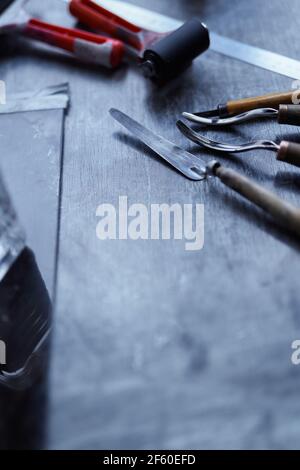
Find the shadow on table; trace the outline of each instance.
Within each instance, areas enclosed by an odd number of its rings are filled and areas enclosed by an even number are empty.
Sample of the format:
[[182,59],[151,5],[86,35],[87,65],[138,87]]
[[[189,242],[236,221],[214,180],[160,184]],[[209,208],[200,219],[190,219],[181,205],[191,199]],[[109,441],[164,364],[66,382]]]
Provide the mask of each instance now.
[[229,207],[237,217],[246,219],[251,225],[255,226],[264,232],[289,246],[296,252],[300,253],[300,238],[293,233],[277,224],[270,216],[260,209],[249,202],[244,200],[242,197],[233,193],[232,194],[223,192],[223,188],[216,186],[215,185],[214,192],[219,200],[226,199],[226,207]]
[[31,250],[26,247],[0,284],[0,330],[2,345],[5,344],[5,358],[1,357],[2,365],[0,369],[0,449],[39,449],[44,447],[45,433],[46,433],[48,374],[52,312],[52,307],[48,293]]
[[275,187],[284,189],[285,190],[289,192],[295,193],[296,190],[298,195],[299,192],[300,194],[300,169],[298,175],[296,172],[282,171],[278,172],[275,178],[274,183]]
[[47,396],[47,373],[45,372],[44,376],[34,385],[26,391],[21,392],[3,388],[0,391],[0,399],[1,403],[0,407],[1,413],[0,436],[0,450],[23,450],[21,449],[31,450],[41,449],[45,447],[47,420],[48,397]]

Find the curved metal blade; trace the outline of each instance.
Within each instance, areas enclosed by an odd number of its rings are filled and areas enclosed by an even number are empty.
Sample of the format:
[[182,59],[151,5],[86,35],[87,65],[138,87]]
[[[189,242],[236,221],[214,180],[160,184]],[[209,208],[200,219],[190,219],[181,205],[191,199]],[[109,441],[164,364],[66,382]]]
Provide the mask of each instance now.
[[190,140],[200,145],[209,149],[223,152],[228,153],[239,153],[246,152],[251,150],[260,149],[266,149],[274,151],[279,151],[279,146],[275,142],[267,140],[258,140],[258,141],[235,145],[236,144],[228,144],[215,141],[203,136],[198,133],[181,121],[177,121],[176,125],[180,132]]
[[188,120],[197,123],[209,126],[227,126],[231,125],[245,122],[250,121],[255,119],[268,118],[272,118],[278,116],[278,110],[271,108],[263,108],[259,109],[256,109],[233,116],[227,118],[213,117],[206,117],[203,115],[184,112],[181,114]]
[[116,109],[110,109],[110,115],[157,154],[189,179],[197,181],[205,179],[207,174],[206,165],[201,159],[184,150],[178,146],[160,136],[155,134],[122,112]]

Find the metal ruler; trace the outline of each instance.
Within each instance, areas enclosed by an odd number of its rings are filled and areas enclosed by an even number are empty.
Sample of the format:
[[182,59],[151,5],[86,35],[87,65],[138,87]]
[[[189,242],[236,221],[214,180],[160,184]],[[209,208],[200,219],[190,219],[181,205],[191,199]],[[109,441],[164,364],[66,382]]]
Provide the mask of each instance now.
[[[282,55],[275,53],[234,40],[233,40],[210,31],[211,43],[210,49],[218,53],[267,70],[294,79],[300,80],[300,62]],[[128,21],[137,25],[143,28],[152,30],[158,32],[168,32],[181,26],[183,22],[169,17],[123,1],[117,0],[94,0],[100,5],[118,15],[123,17]]]

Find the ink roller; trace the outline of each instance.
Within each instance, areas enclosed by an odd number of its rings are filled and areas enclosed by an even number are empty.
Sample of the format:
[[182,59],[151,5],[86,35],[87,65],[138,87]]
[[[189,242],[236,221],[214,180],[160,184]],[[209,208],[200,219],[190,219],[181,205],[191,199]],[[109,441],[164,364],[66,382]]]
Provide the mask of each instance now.
[[69,11],[81,23],[89,27],[94,31],[101,33],[103,32],[118,39],[123,42],[126,49],[130,49],[132,58],[137,61],[144,76],[159,81],[165,81],[177,75],[187,68],[192,62],[197,57],[208,49],[210,45],[210,39],[209,32],[206,26],[195,18],[188,21],[183,25],[177,29],[164,33],[160,33],[143,28],[138,25],[139,18],[137,14],[137,23],[132,23],[128,21],[109,9],[109,3],[106,3],[104,8],[99,1],[85,0],[69,0]]
[[140,66],[145,77],[161,81],[166,80],[180,73],[190,66],[193,60],[208,49],[210,44],[209,32],[206,26],[197,19],[191,19],[178,29],[153,44],[144,51],[143,57]]

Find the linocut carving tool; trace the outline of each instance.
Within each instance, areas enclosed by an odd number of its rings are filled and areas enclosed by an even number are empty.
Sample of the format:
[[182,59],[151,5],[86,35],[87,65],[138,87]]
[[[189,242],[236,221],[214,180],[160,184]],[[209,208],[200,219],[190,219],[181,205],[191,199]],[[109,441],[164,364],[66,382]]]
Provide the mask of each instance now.
[[271,192],[265,189],[237,172],[222,166],[218,161],[214,160],[207,163],[169,141],[147,129],[119,110],[111,109],[110,113],[117,121],[151,149],[159,156],[188,178],[195,181],[200,181],[204,180],[209,176],[217,177],[223,184],[229,187],[271,215],[279,223],[284,227],[294,232],[295,234],[300,235],[300,209],[284,201]]
[[266,140],[261,140],[254,142],[236,145],[232,144],[226,144],[214,141],[201,135],[188,126],[181,121],[177,121],[177,126],[183,135],[192,141],[203,147],[225,153],[242,153],[257,149],[267,149],[277,153],[277,160],[299,167],[300,167],[300,144],[285,141],[281,141],[280,145],[272,141]]
[[120,40],[126,43],[136,51],[136,55],[143,73],[146,77],[161,81],[171,78],[186,69],[192,62],[197,57],[208,49],[210,44],[209,32],[206,26],[197,19],[193,18],[175,29],[173,28],[164,33],[158,33],[151,30],[142,28],[136,24],[128,21],[109,10],[109,4],[104,8],[101,3],[90,0],[71,0],[69,3],[69,11],[82,23],[96,31],[103,32]]
[[[240,42],[220,35],[210,31],[210,50],[226,56],[294,79],[300,79],[300,62],[291,58]],[[179,28],[182,24],[182,21],[160,14],[124,1],[116,0],[95,0],[96,3],[116,14],[120,15],[129,22],[134,22],[141,27],[162,33]],[[282,100],[279,104],[284,103]]]
[[[293,91],[289,91],[276,93],[272,93],[260,96],[229,101],[224,104],[219,104],[216,109],[202,112],[192,113],[187,113],[191,119],[192,115],[195,121],[197,117],[210,118],[223,118],[238,115],[246,112],[263,108],[270,108],[278,110],[281,105],[290,105],[294,104],[294,96],[298,97],[299,91],[295,90]],[[290,107],[288,114],[290,118],[296,119],[295,112]],[[288,119],[286,116],[286,111],[283,111],[281,115],[283,120]]]
[[19,34],[38,41],[54,46],[70,53],[80,60],[108,67],[115,67],[122,62],[130,50],[125,48],[123,41],[76,29],[65,28],[60,26],[53,25],[31,17],[26,12],[24,8],[28,0],[12,0],[5,2],[6,9],[2,14],[0,20],[0,34]]
[[269,108],[264,108],[256,109],[225,118],[211,117],[211,118],[184,112],[182,115],[188,120],[200,124],[208,126],[228,126],[262,118],[277,118],[277,123],[282,124],[300,126],[300,105],[286,105],[280,104],[279,109]]

